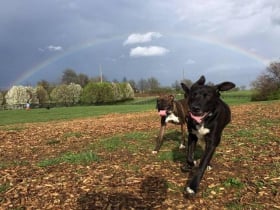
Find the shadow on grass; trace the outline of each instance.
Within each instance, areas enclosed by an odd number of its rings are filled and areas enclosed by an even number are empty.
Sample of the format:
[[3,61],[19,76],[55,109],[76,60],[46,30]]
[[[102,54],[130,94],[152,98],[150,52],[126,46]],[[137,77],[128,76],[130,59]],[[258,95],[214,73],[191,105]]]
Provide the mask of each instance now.
[[[158,154],[158,158],[161,160],[168,160],[170,161],[182,163],[182,164],[185,163],[186,159],[186,152],[187,148],[183,149],[179,149],[179,145],[181,144],[181,132],[174,130],[175,131],[167,132],[166,133],[163,138],[163,145],[161,149]],[[194,155],[194,160],[200,159],[204,151],[204,149],[202,145],[198,142],[196,146],[195,152]],[[174,149],[169,150],[168,148],[170,148],[170,144],[172,144],[173,148]],[[173,142],[177,143],[176,144],[175,148]],[[186,141],[186,148],[187,146],[187,139]]]
[[167,192],[167,188],[168,188],[166,180],[158,177],[148,176],[142,181],[140,189],[140,195],[134,195],[130,193],[124,193],[102,192],[96,192],[98,191],[89,192],[83,195],[81,195],[77,202],[78,202],[79,209],[86,210],[96,210],[103,209],[107,210],[116,209],[116,210],[123,209],[152,209],[156,207],[160,207],[166,198]]
[[[186,159],[187,150],[187,146],[186,144],[186,148],[184,149],[179,149],[179,147],[174,147],[172,150],[172,160],[175,162],[185,163]],[[204,148],[199,144],[197,144],[196,147],[194,154],[194,160],[197,160],[201,158],[204,151]],[[187,144],[187,141],[186,143]]]
[[164,136],[163,137],[163,144],[164,142],[173,141],[178,142],[178,144],[180,144],[182,135],[182,133],[177,130],[172,131],[166,132]]

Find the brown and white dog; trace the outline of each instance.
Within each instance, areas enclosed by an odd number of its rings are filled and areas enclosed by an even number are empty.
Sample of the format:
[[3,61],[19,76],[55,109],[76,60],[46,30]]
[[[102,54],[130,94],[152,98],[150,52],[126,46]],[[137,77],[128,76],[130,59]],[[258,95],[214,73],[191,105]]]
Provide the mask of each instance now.
[[153,149],[153,154],[159,153],[158,152],[163,143],[163,137],[166,127],[167,123],[171,123],[176,124],[181,126],[182,139],[181,140],[180,149],[181,149],[185,148],[186,130],[186,121],[188,113],[187,99],[186,98],[179,100],[173,100],[176,98],[172,95],[166,95],[158,97],[156,103],[156,107],[158,111],[158,113],[161,118],[161,123],[159,135],[156,141],[156,145],[154,151]]

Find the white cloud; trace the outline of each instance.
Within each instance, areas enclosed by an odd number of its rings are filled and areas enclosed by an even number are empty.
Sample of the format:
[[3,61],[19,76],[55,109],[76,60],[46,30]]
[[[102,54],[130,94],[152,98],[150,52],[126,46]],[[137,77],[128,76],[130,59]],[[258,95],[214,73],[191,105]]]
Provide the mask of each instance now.
[[169,50],[165,48],[159,46],[155,46],[143,47],[138,46],[138,47],[131,49],[130,54],[131,57],[135,57],[150,56],[160,56],[164,55],[169,52]]
[[50,51],[61,51],[64,49],[60,46],[56,46],[50,45],[46,48]]
[[144,34],[134,33],[128,36],[128,37],[124,43],[123,43],[124,45],[140,43],[144,43],[152,41],[153,38],[158,38],[162,37],[162,34],[161,34],[157,32],[148,32]]
[[268,0],[248,1],[250,0],[238,0],[234,1],[228,0],[212,0],[206,1],[202,0],[192,1],[175,0],[177,9],[176,12],[179,20],[185,24],[189,25],[194,33],[206,33],[205,36],[212,36],[226,39],[236,38],[253,35],[259,32],[268,31],[271,26],[270,22],[276,24],[280,22],[279,11],[280,1]]

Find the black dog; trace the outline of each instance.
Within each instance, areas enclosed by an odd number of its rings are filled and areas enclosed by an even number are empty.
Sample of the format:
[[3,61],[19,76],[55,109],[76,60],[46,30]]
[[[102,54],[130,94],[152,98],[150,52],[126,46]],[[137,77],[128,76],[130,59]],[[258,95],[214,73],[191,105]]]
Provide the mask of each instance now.
[[163,137],[164,133],[167,123],[172,123],[176,124],[181,125],[182,138],[180,146],[180,150],[181,149],[185,148],[186,130],[186,121],[188,113],[188,108],[186,98],[176,101],[174,100],[174,96],[172,95],[166,95],[158,98],[157,97],[156,107],[161,118],[161,124],[160,131],[159,135],[157,139],[155,148],[153,151],[154,155],[155,154],[159,151],[161,146],[163,142]]
[[194,157],[194,152],[198,139],[204,138],[205,142],[205,150],[198,167],[193,176],[187,184],[184,190],[185,195],[194,195],[197,191],[205,170],[209,164],[217,146],[219,145],[221,138],[222,132],[225,127],[231,120],[231,116],[230,107],[221,100],[219,91],[226,91],[235,87],[235,84],[230,82],[224,82],[214,86],[205,85],[205,77],[201,76],[199,80],[192,85],[190,89],[185,85],[181,84],[186,94],[188,94],[188,104],[190,111],[187,125],[189,134],[188,137],[188,145],[186,157],[186,164],[180,168],[185,172],[190,170],[195,166]]

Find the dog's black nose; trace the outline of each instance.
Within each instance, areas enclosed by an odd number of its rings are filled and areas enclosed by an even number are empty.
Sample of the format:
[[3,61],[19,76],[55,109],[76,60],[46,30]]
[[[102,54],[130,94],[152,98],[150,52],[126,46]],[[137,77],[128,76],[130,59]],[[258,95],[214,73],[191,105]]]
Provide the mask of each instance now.
[[199,106],[194,105],[192,106],[191,107],[191,111],[194,113],[199,113],[201,110]]

